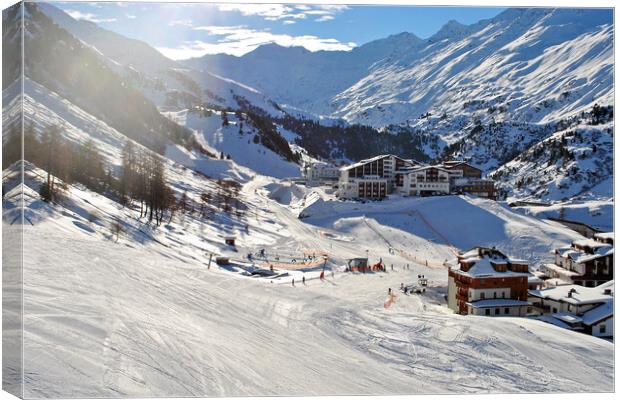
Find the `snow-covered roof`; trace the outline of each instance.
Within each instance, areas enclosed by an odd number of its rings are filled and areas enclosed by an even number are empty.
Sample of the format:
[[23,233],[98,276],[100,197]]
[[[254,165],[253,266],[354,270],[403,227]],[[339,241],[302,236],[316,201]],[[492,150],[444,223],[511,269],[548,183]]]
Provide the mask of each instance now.
[[609,240],[609,239],[613,240],[614,238],[614,232],[600,232],[602,233],[598,233],[594,234],[594,237],[597,238],[605,240]]
[[502,307],[523,306],[528,306],[532,304],[530,302],[512,299],[487,299],[483,300],[479,300],[474,302],[470,302],[466,303],[474,308]]
[[575,260],[578,263],[584,263],[598,258],[607,256],[611,255],[615,252],[614,251],[613,247],[606,245],[609,247],[600,247],[596,249],[595,254],[584,254],[579,257]]
[[549,323],[556,326],[566,329],[573,329],[571,326],[549,315],[543,315],[536,318],[538,320]]
[[364,159],[357,162],[353,164],[340,168],[341,171],[352,169],[363,165],[372,162],[377,161],[379,160],[391,156],[388,154],[384,154],[386,155],[379,155],[368,159]]
[[584,324],[589,325],[595,324],[605,319],[610,317],[614,315],[613,299],[607,301],[603,304],[583,314],[582,319]]
[[465,164],[466,165],[472,168],[474,168],[480,170],[480,169],[472,165],[466,161],[460,160],[452,160],[450,161],[446,161],[442,164],[449,168],[451,168]]
[[558,278],[553,278],[545,280],[545,284],[549,287],[554,286],[562,286],[569,285],[572,283],[565,280]]
[[552,317],[556,318],[566,323],[573,324],[582,322],[582,318],[574,314],[566,312],[561,312],[553,314],[552,313]]
[[599,303],[603,303],[613,299],[613,295],[604,293],[605,289],[609,289],[608,285],[604,287],[599,286],[593,288],[585,287],[578,285],[563,285],[537,290],[530,290],[529,294],[536,297],[553,300],[570,304],[578,305]]
[[458,270],[455,271],[465,276],[475,277],[496,276],[506,277],[509,276],[530,276],[526,273],[516,272],[509,270],[501,272],[496,271],[493,264],[501,264],[506,262],[500,259],[494,260],[486,255],[482,257],[474,257],[465,259],[462,261],[469,263],[473,263],[473,264],[468,271]]
[[530,275],[529,277],[528,275],[528,282],[529,284],[538,283],[543,283],[543,280],[539,277],[534,275]]
[[577,272],[573,271],[571,271],[560,266],[553,264],[549,263],[544,265],[547,270],[550,270],[567,277],[573,277],[581,275]]
[[464,276],[476,277],[493,276],[495,275],[503,277],[510,276],[532,276],[527,272],[515,272],[509,269],[502,272],[497,271],[494,266],[512,263],[517,264],[528,264],[523,260],[511,259],[499,251],[493,248],[476,247],[458,255],[458,259],[462,262],[473,265],[466,271],[459,269],[455,269],[456,272]]
[[440,166],[433,165],[429,165],[427,166],[415,167],[409,172],[418,172],[430,169],[435,169],[448,173],[450,173],[450,171]]
[[581,239],[573,241],[573,245],[575,246],[586,247],[596,248],[610,246],[609,244],[604,243],[597,241],[593,239]]
[[[592,239],[581,239],[573,242],[573,247],[562,247],[555,250],[557,254],[564,258],[569,258],[577,263],[582,263],[590,261],[600,257],[608,256],[613,254],[613,246],[609,244],[596,241]],[[594,254],[589,254],[575,248],[575,246],[584,247],[590,247],[594,249]]]

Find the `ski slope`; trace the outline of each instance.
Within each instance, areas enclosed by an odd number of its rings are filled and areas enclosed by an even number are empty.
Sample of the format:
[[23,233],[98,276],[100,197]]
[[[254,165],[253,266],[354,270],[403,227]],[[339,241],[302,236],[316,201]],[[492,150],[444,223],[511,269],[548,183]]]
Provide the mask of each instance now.
[[[312,395],[438,393],[609,391],[613,389],[613,344],[537,321],[507,318],[498,319],[453,315],[443,302],[447,277],[446,269],[430,268],[390,253],[382,238],[397,246],[416,248],[426,257],[443,257],[452,248],[431,235],[436,234],[454,240],[422,205],[450,198],[417,199],[413,204],[434,228],[415,225],[407,231],[385,215],[403,208],[403,199],[368,205],[365,216],[353,212],[359,203],[334,204],[334,224],[313,216],[298,220],[296,209],[268,197],[277,186],[272,178],[258,176],[244,185],[241,195],[254,205],[257,217],[247,219],[249,234],[238,237],[237,255],[222,244],[221,235],[236,225],[220,220],[207,223],[188,216],[157,228],[136,220],[132,210],[123,210],[111,200],[78,187],[70,187],[63,205],[49,205],[39,201],[35,187],[44,179],[40,170],[27,166],[28,178],[24,189],[27,220],[24,230],[24,305],[26,397]],[[293,287],[287,278],[275,281],[246,277],[214,265],[207,269],[208,251],[239,257],[258,245],[279,252],[310,247],[322,248],[335,255],[328,264],[331,268],[368,247],[373,263],[380,257],[395,269],[382,274],[328,274],[326,280],[310,279]],[[429,277],[431,287],[425,297],[398,295],[389,309],[383,307],[388,288],[414,282],[419,273]],[[125,212],[126,230],[116,242],[106,228],[109,217]],[[465,198],[466,203],[496,217],[508,219],[510,210]],[[14,187],[5,198],[4,224],[14,223],[13,205],[20,187]],[[550,246],[570,231],[553,225],[540,233]],[[327,195],[307,193],[307,212],[331,201]],[[532,217],[519,216],[505,226],[524,224],[546,226]],[[98,210],[98,219],[89,222],[90,208]]]
[[[205,117],[196,112],[192,112],[187,109],[175,112],[164,112],[167,117],[181,125],[191,129],[196,132],[199,142],[206,148],[217,154],[229,155],[238,165],[248,168],[257,173],[278,178],[295,177],[300,177],[300,167],[296,163],[286,161],[283,157],[259,143],[254,143],[254,138],[257,134],[256,128],[252,127],[249,123],[243,124],[232,112],[226,113],[230,124],[223,127],[221,115],[218,113]],[[185,157],[178,157],[169,152],[168,156],[192,168],[203,171],[212,176],[210,170],[205,168],[201,163],[207,162],[211,164],[213,160],[188,162]]]

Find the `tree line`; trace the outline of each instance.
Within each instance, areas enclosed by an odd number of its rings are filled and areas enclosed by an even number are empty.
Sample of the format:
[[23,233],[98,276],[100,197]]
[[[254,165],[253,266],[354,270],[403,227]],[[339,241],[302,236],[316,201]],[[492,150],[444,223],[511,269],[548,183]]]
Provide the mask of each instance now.
[[[248,207],[240,199],[240,184],[234,181],[215,180],[216,189],[205,189],[200,195],[198,200],[194,200],[184,191],[178,198],[167,180],[164,159],[156,153],[148,150],[128,139],[122,149],[120,169],[106,162],[95,142],[91,138],[84,143],[77,143],[66,139],[62,134],[62,127],[54,124],[42,130],[41,134],[37,135],[33,126],[29,125],[23,129],[24,151],[24,159],[44,170],[46,175],[39,191],[42,200],[49,202],[60,202],[68,184],[81,184],[93,191],[114,199],[125,206],[131,207],[135,205],[140,219],[144,218],[159,225],[166,220],[170,222],[177,213],[197,215],[203,218],[212,218],[214,214],[220,211],[242,219]],[[21,136],[17,127],[8,137],[3,146],[3,169],[21,159]],[[120,231],[121,224],[117,221],[115,225]]]

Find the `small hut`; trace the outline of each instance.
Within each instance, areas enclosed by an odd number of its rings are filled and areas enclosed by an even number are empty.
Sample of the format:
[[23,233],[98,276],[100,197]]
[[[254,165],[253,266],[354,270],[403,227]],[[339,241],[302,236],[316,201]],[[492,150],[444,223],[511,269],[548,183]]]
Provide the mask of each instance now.
[[348,259],[347,263],[348,267],[348,270],[352,272],[364,272],[369,269],[368,268],[368,258],[365,258],[360,257],[356,258]]

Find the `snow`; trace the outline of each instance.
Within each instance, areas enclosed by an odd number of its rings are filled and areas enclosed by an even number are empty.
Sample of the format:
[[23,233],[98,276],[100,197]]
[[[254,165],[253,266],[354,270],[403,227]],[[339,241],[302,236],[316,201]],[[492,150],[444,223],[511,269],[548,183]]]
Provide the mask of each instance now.
[[571,277],[579,276],[580,275],[578,272],[572,271],[569,270],[557,265],[550,263],[548,263],[543,266],[547,270],[551,270],[561,274],[564,276]]
[[534,296],[568,303],[578,305],[582,304],[603,303],[609,300],[613,299],[612,295],[604,293],[605,288],[600,286],[592,288],[578,285],[562,285],[539,290],[530,290],[529,293]]
[[562,217],[567,220],[580,222],[602,230],[609,231],[613,230],[613,216],[614,204],[613,200],[602,200],[576,201],[568,203],[559,203],[546,207],[536,206],[518,207],[512,208],[516,211],[539,218],[558,218]]
[[612,232],[601,232],[603,233],[598,233],[594,234],[594,237],[599,239],[606,240],[612,240],[613,242],[614,237],[614,233]]
[[248,180],[253,172],[245,168],[239,168],[233,161],[224,159],[215,159],[199,156],[178,145],[168,145],[166,149],[165,156],[169,159],[186,167],[199,172],[216,179],[232,179],[240,182],[244,182]]
[[500,277],[523,276],[527,276],[527,274],[525,273],[514,272],[510,270],[505,271],[501,272],[496,271],[491,262],[496,260],[493,260],[488,257],[478,257],[465,259],[463,261],[467,263],[474,263],[472,267],[467,271],[457,271],[461,275],[472,277],[477,277],[490,276],[494,275]]
[[[346,233],[359,229],[364,230],[365,222],[378,223],[388,232],[412,240],[431,241],[443,249],[433,254],[433,258],[442,264],[445,259],[453,258],[456,250],[466,250],[477,246],[494,247],[511,257],[524,259],[533,267],[552,259],[551,251],[581,237],[575,232],[565,227],[515,213],[508,207],[499,203],[474,197],[464,196],[440,196],[423,198],[405,197],[379,202],[357,203],[318,200],[300,213],[304,220],[318,226],[336,228],[340,225],[347,228]],[[411,245],[400,242],[398,247],[405,250]]]
[[563,313],[558,313],[552,314],[552,318],[553,317],[567,323],[572,324],[580,322],[582,322],[582,318],[579,317],[573,314],[562,312]]
[[[508,193],[507,201],[520,199],[548,200],[566,202],[566,210],[571,204],[565,201],[571,199],[582,208],[592,200],[613,202],[613,122],[605,124],[593,126],[582,123],[556,132],[545,138],[534,140],[529,148],[490,174],[492,178],[498,180],[498,186]],[[561,157],[553,159],[551,154],[553,147],[562,146],[571,154],[570,158]],[[601,221],[606,226],[611,226],[611,220]]]
[[[305,287],[275,286],[204,268],[204,264],[165,257],[157,252],[102,240],[70,223],[71,218],[56,214],[24,229],[26,252],[24,276],[26,375],[33,377],[26,387],[26,396],[162,396],[372,394],[541,391],[603,391],[612,390],[612,343],[588,337],[575,338],[574,333],[535,321],[507,318],[501,320],[453,315],[442,305],[437,305],[425,297],[397,296],[396,303],[387,311],[381,306],[387,287],[396,287],[401,280],[410,280],[423,269],[368,276],[339,274],[325,282],[310,279]],[[549,348],[549,352],[540,352],[541,344]]]
[[[220,113],[205,117],[196,112],[186,110],[177,112],[168,112],[164,114],[172,120],[195,131],[201,144],[219,155],[221,151],[226,155],[230,155],[236,164],[247,168],[260,174],[279,178],[294,177],[300,177],[300,168],[297,164],[287,161],[271,150],[262,145],[253,142],[256,131],[248,122],[244,123],[240,134],[240,122],[234,113],[228,113],[229,125],[223,127]],[[209,175],[209,171],[203,169],[203,164],[197,168]],[[210,165],[211,161],[206,163]]]
[[614,303],[612,298],[611,300],[607,300],[604,304],[586,312],[582,317],[582,321],[587,325],[591,325],[597,323],[602,320],[613,316],[614,312]]
[[[213,159],[174,145],[167,146],[164,163],[168,182],[177,196],[185,192],[196,207],[203,192],[217,190],[217,179],[232,179],[242,184],[239,198],[248,208],[242,217],[215,211],[209,218],[181,213],[157,226],[137,217],[138,211],[79,185],[68,185],[57,204],[43,203],[37,193],[47,173],[25,162],[25,182],[16,185],[17,164],[4,171],[3,232],[16,232],[20,220],[22,195],[24,208],[23,245],[24,357],[25,397],[141,397],[306,395],[613,391],[613,343],[526,318],[488,318],[453,314],[446,306],[447,262],[462,250],[478,246],[494,247],[533,266],[553,260],[552,250],[583,237],[561,225],[508,208],[505,204],[467,196],[408,198],[396,196],[381,202],[338,202],[326,188],[305,188],[286,178],[299,177],[300,167],[252,140],[252,127],[228,112],[229,126],[223,126],[219,114],[207,116],[172,106],[164,114],[192,130],[207,150],[231,155],[231,159]],[[301,72],[298,91],[289,93],[292,105],[308,112],[327,110],[338,118],[367,110],[371,123],[407,115],[436,96],[457,99],[446,107],[463,107],[462,99],[490,96],[483,83],[489,70],[501,75],[516,68],[529,80],[514,88],[518,100],[510,112],[517,116],[528,113],[518,105],[541,99],[539,69],[527,61],[549,51],[559,59],[592,43],[597,53],[574,72],[558,71],[578,89],[579,100],[527,118],[541,120],[591,105],[582,92],[591,89],[585,69],[601,64],[602,88],[595,93],[605,99],[608,26],[596,31],[587,25],[560,27],[575,33],[567,49],[544,27],[523,35],[542,14],[536,12],[512,18],[521,24],[503,35],[500,19],[469,28],[451,22],[430,43],[405,33],[353,49],[351,60],[336,52],[309,53],[298,49],[260,48],[251,56],[257,59],[291,51],[304,68],[298,71],[277,59],[284,70]],[[92,138],[107,163],[118,169],[126,136],[45,87],[25,79],[24,117],[37,131],[57,123],[66,139],[80,144]],[[82,39],[115,65],[140,61],[132,71],[164,80],[165,91],[150,94],[160,107],[167,91],[183,89],[180,82],[157,69],[174,66],[137,42],[121,58],[110,55],[124,48],[124,38],[102,33],[94,24],[91,31],[57,15],[55,19],[76,34],[90,34],[92,40]],[[263,93],[270,84],[290,88],[282,75],[274,83],[261,68],[243,78],[175,68],[212,92],[204,101],[220,96],[220,105],[235,107],[232,90],[274,115],[280,112]],[[474,63],[481,83],[461,74],[495,33],[501,35],[493,51],[507,51],[517,66]],[[383,308],[388,288],[415,281],[420,273],[430,280],[425,295],[397,295],[389,308]],[[388,272],[363,274],[342,272],[347,259],[367,256],[372,264],[383,260]],[[415,76],[432,63],[430,71],[451,85],[467,89],[458,95],[438,85],[435,93],[418,93],[415,85],[426,85],[431,76]],[[246,258],[262,249],[282,260],[274,276],[251,276],[252,271],[268,271],[268,261]],[[324,264],[294,264],[290,258],[308,254],[309,248],[329,255]],[[316,56],[337,74],[330,77],[307,60]],[[20,293],[19,279],[11,279],[3,289],[8,293]],[[124,231],[116,238],[110,227],[119,218]],[[230,258],[230,266],[210,262],[211,256]],[[613,210],[612,200],[600,206],[608,216]],[[279,128],[286,141],[295,140],[295,134]],[[552,12],[554,28],[565,11]],[[10,335],[19,332],[19,324],[5,327]],[[235,248],[224,243],[225,237],[235,236]],[[13,85],[3,95],[3,101],[16,93]],[[392,83],[396,67],[403,81]],[[539,39],[558,47],[535,46]],[[376,117],[379,101],[387,112]],[[2,120],[10,122],[16,114],[9,111]],[[323,265],[329,273],[319,280]],[[8,310],[15,319],[18,310]]]
[[[427,40],[422,40],[409,33],[398,34],[363,45],[351,51],[309,52],[302,49],[265,45],[242,57],[209,56],[186,63],[195,67],[208,69],[256,88],[277,101],[311,113],[379,127],[408,121],[428,112],[438,115],[446,113],[452,118],[458,116],[473,99],[486,105],[479,118],[491,119],[486,110],[491,105],[506,107],[506,112],[499,117],[507,120],[536,122],[542,124],[591,107],[594,101],[611,105],[613,93],[612,75],[613,59],[613,18],[608,10],[541,9],[508,10],[492,19],[466,26],[450,21],[438,32]],[[295,82],[296,90],[290,90],[290,83]],[[569,93],[570,101],[566,101],[564,93]],[[549,105],[543,110],[542,103]]]

